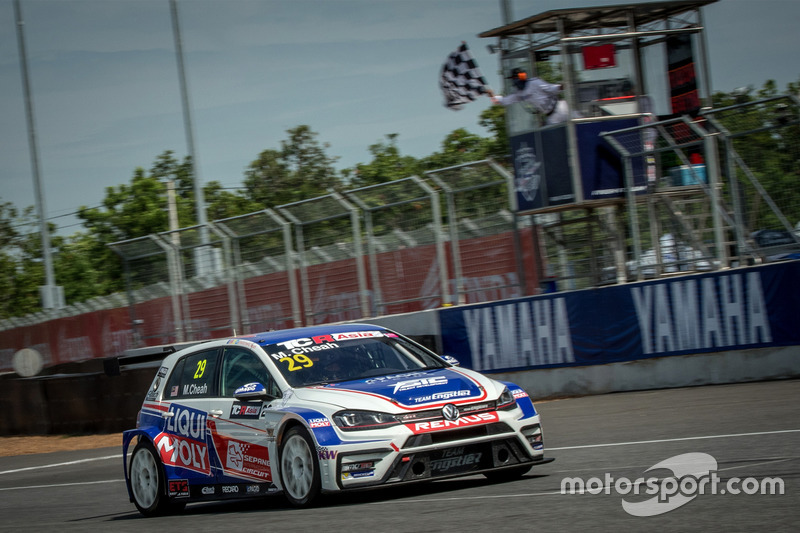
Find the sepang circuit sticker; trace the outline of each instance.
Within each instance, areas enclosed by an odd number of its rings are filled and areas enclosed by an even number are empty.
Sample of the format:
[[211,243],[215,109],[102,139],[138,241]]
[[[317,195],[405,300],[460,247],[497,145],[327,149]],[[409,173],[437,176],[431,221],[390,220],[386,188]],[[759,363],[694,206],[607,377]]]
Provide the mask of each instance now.
[[271,467],[269,457],[269,452],[267,447],[235,439],[229,436],[220,434],[216,429],[216,424],[210,422],[212,436],[217,454],[222,462],[223,470],[226,475],[252,480],[263,481],[271,481]]

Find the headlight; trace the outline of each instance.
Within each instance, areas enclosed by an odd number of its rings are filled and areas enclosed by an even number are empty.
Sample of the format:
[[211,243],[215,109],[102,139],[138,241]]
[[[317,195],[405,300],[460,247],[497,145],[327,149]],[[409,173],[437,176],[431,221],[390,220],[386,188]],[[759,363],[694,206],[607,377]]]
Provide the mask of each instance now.
[[514,397],[506,386],[497,401],[497,410],[508,410],[513,409],[516,405],[516,401]]
[[333,419],[336,425],[341,429],[345,431],[380,429],[401,424],[395,416],[387,413],[367,411],[354,411],[341,411],[333,415]]

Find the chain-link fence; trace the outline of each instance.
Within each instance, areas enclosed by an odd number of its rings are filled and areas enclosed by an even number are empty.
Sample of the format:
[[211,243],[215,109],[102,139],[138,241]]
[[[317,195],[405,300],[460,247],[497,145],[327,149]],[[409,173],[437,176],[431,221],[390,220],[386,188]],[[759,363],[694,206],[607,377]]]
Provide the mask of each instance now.
[[111,244],[112,249],[122,258],[129,287],[128,296],[143,343],[154,339],[195,340],[211,337],[417,311],[457,303],[478,302],[537,293],[538,288],[532,232],[527,217],[522,224],[514,214],[509,193],[510,173],[490,160],[429,172],[425,179],[415,176],[376,185],[327,195],[193,227]]
[[516,297],[535,290],[536,269],[531,230],[528,218],[519,219],[513,206],[513,175],[491,159],[427,172],[426,176],[444,193],[447,209],[447,233],[450,242],[449,255],[454,271],[453,303],[467,303]]
[[294,264],[291,225],[272,210],[268,209],[263,211],[215,221],[214,225],[230,238],[233,257],[233,272],[238,308],[241,313],[241,332],[245,334],[300,325],[302,321],[297,280],[294,274]]
[[[725,264],[729,235],[723,230],[730,229],[730,224],[722,225],[722,217],[731,220],[720,195],[721,183],[718,178],[718,157],[714,138],[709,136],[702,126],[688,117],[682,117],[623,129],[602,134],[623,157],[627,192],[626,199],[627,219],[624,228],[625,266],[617,265],[618,278],[641,279],[682,272],[711,270]],[[629,184],[635,167],[645,169],[648,179],[647,193],[633,196]]]
[[[135,342],[153,343],[152,339],[160,339],[178,341],[184,340],[180,297],[181,292],[180,271],[176,249],[165,241],[158,235],[149,235],[144,237],[112,243],[109,247],[122,258],[129,312]],[[159,302],[158,311],[153,313],[153,302]]]
[[299,264],[299,282],[306,325],[346,320],[353,320],[368,316],[368,296],[358,211],[336,191],[324,196],[277,207],[277,211],[293,225],[295,232],[294,242]]
[[370,311],[372,315],[382,315],[413,311],[450,302],[447,280],[447,265],[444,254],[439,195],[426,183],[415,175],[407,178],[348,191],[347,195],[364,213],[366,239],[369,259],[372,296]]
[[800,101],[792,96],[785,95],[706,111],[703,116],[709,121],[709,130],[718,133],[721,157],[721,172],[725,177],[724,198],[732,213],[733,223],[740,231],[731,247],[732,253],[737,258],[762,261],[797,253],[800,249],[797,231],[800,227],[800,120]]

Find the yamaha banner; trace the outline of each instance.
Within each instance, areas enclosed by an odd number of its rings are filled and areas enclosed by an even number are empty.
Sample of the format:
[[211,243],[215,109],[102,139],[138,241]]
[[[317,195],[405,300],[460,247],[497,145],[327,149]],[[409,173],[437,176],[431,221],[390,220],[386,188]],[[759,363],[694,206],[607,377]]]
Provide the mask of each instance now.
[[519,299],[509,301],[440,310],[439,314],[444,354],[456,357],[463,365],[486,373],[537,368],[602,364],[654,357],[800,344],[800,328],[798,322],[800,306],[800,261],[751,268],[688,276],[656,281]]

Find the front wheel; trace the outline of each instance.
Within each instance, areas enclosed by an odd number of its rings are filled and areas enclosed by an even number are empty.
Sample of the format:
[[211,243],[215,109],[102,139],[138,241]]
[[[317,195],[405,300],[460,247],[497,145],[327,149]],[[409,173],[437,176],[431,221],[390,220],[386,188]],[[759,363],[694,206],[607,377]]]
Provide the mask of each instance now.
[[303,428],[296,426],[289,429],[284,436],[280,448],[280,475],[283,487],[283,492],[290,504],[297,507],[308,507],[320,493],[321,483],[318,461],[315,452],[315,447],[311,438]]
[[165,489],[166,484],[164,472],[156,451],[152,444],[147,439],[141,439],[133,451],[130,467],[130,484],[134,503],[141,514],[147,517],[161,515],[168,512],[180,510],[186,504],[182,502],[177,504],[170,502]]

